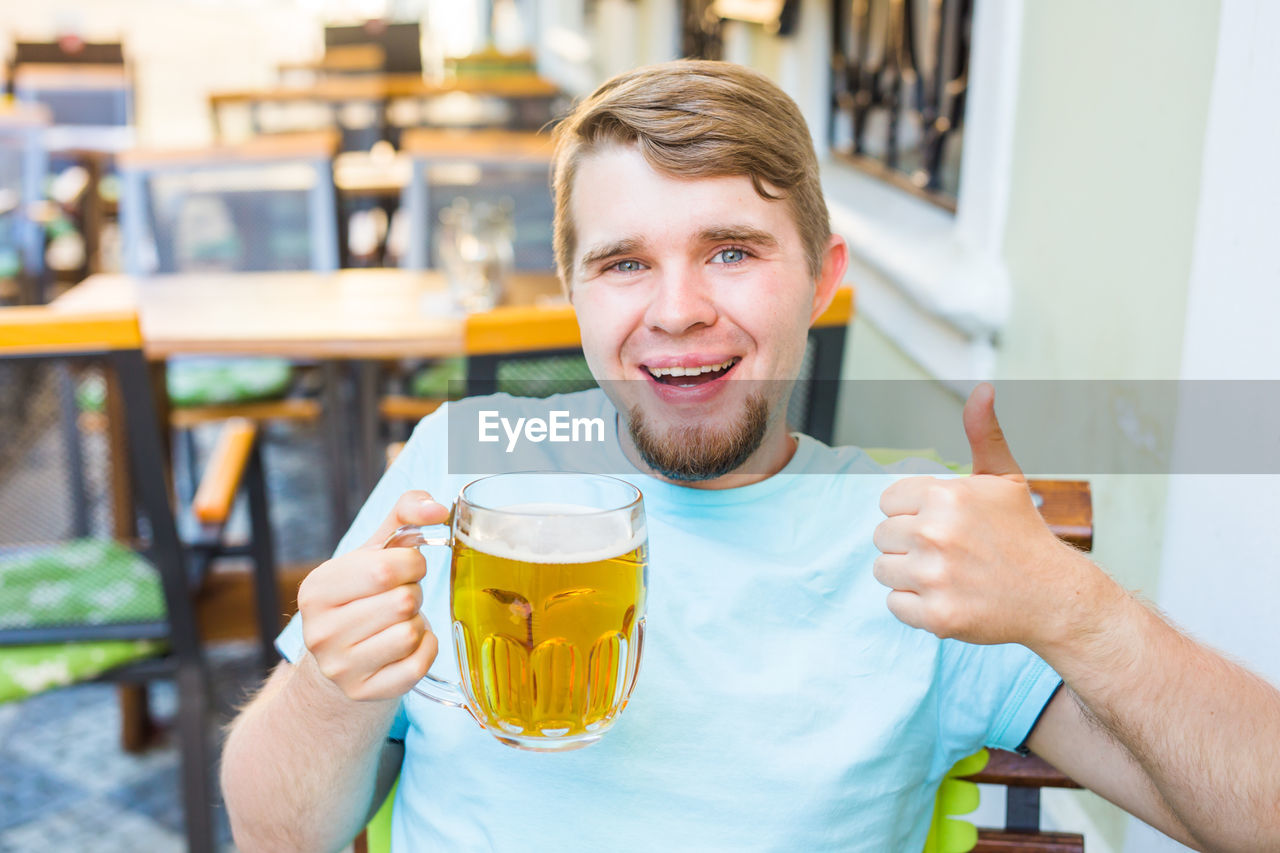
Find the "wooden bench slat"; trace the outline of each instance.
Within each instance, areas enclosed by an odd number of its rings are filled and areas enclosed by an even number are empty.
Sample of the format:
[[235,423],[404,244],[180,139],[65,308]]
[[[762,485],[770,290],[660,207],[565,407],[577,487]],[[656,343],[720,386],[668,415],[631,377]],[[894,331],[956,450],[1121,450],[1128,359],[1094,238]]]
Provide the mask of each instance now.
[[1080,786],[1039,757],[1034,755],[1023,756],[1003,750],[989,749],[990,758],[987,765],[982,771],[963,778],[977,783],[1021,787],[1041,788],[1045,787],[1078,789]]
[[1073,480],[1030,480],[1028,485],[1040,501],[1040,512],[1056,536],[1085,551],[1092,550],[1093,530],[1090,487],[1088,482]]
[[1055,833],[1049,832],[1027,833],[980,829],[978,833],[978,842],[971,853],[1083,853],[1084,848],[1083,836],[1073,833]]

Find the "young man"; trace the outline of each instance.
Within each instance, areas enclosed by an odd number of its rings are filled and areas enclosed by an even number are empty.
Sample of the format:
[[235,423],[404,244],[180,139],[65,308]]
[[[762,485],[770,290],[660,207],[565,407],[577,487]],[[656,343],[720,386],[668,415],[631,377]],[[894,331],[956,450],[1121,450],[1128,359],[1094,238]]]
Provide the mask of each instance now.
[[[556,129],[556,249],[560,272],[576,307],[588,363],[606,391],[574,396],[576,404],[606,416],[616,443],[602,453],[645,493],[651,551],[649,625],[639,683],[619,724],[589,749],[553,756],[514,752],[478,730],[466,715],[407,693],[438,657],[437,669],[450,666],[446,573],[415,550],[381,545],[402,524],[440,523],[463,480],[448,473],[445,416],[426,419],[365,506],[334,557],[311,573],[299,593],[300,616],[280,638],[284,662],[234,725],[223,757],[223,783],[237,840],[245,849],[336,849],[358,832],[376,799],[379,757],[389,736],[405,745],[393,830],[396,849],[757,849],[920,850],[938,781],[954,762],[983,745],[1031,748],[1080,781],[1178,839],[1217,849],[1280,849],[1280,698],[1274,689],[1191,643],[1123,592],[1088,560],[1055,540],[1040,520],[996,423],[988,387],[974,393],[964,415],[977,475],[959,480],[890,477],[854,448],[832,449],[786,430],[787,382],[799,374],[807,329],[828,303],[845,270],[844,241],[830,233],[809,133],[794,103],[763,76],[725,63],[677,62],[627,73],[603,86]],[[585,458],[542,444],[545,464],[581,469]],[[452,417],[475,415],[475,400],[456,405]]]

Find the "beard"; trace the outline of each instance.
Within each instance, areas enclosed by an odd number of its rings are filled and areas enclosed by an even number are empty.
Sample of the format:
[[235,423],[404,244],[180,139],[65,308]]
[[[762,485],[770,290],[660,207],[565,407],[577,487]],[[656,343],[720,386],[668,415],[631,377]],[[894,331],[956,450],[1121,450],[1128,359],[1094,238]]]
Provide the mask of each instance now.
[[756,393],[748,396],[741,416],[727,427],[718,429],[702,424],[673,427],[660,436],[647,421],[639,406],[633,406],[629,412],[628,427],[635,447],[644,462],[657,473],[670,480],[688,482],[711,480],[732,472],[744,464],[763,442],[769,424],[769,406],[763,395]]

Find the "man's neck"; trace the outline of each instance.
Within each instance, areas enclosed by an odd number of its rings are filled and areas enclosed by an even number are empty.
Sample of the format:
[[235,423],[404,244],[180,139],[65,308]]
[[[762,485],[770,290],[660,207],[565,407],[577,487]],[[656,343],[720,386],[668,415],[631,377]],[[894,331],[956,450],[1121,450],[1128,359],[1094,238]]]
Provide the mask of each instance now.
[[761,445],[735,470],[715,478],[706,480],[679,480],[668,477],[656,471],[644,461],[635,445],[629,430],[625,428],[620,415],[616,415],[616,428],[619,441],[625,456],[639,471],[662,481],[694,489],[717,490],[742,487],[765,480],[782,470],[790,462],[799,444],[786,428],[785,418],[780,418],[771,424]]

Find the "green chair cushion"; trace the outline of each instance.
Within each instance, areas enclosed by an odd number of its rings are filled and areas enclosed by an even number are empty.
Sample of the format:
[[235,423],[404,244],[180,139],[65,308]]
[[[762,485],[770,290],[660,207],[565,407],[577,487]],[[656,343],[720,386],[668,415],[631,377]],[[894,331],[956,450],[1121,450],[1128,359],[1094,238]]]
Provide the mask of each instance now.
[[960,817],[971,813],[977,809],[980,803],[980,793],[977,784],[958,778],[979,772],[986,766],[989,756],[988,750],[982,750],[957,762],[945,776],[935,796],[935,806],[923,853],[969,853],[977,844],[977,829],[971,822]]
[[945,460],[934,449],[866,448],[862,448],[873,461],[881,465],[889,465],[909,459],[922,459],[938,463],[959,474],[966,474],[971,473],[972,468],[971,464],[956,463]]
[[47,690],[89,680],[110,669],[133,661],[157,656],[165,650],[167,642],[155,640],[125,640],[59,644],[0,647],[0,704],[25,698]]
[[532,357],[508,360],[499,363],[497,373],[498,390],[519,397],[526,396],[539,397],[576,392],[596,387],[597,383],[582,355]]
[[0,553],[0,629],[72,624],[104,624],[163,620],[165,613],[163,594],[158,573],[150,563],[131,550],[109,540],[79,539],[60,544]]
[[85,376],[76,384],[75,395],[79,411],[98,413],[104,412],[106,405],[106,380],[101,374],[93,373]]
[[[112,541],[81,539],[60,544],[15,550],[0,554],[0,629],[160,621],[166,615],[159,574],[144,558]],[[168,644],[150,640],[11,646],[0,647],[0,703],[21,698],[37,692],[91,678],[114,666],[160,653]]]
[[21,271],[21,258],[16,248],[6,245],[0,245],[0,278],[12,278],[17,276]]
[[391,847],[391,829],[394,804],[399,782],[398,777],[386,798],[366,826],[366,845],[367,853],[390,853]]
[[292,381],[293,369],[289,361],[275,358],[232,358],[202,359],[175,359],[169,363],[167,373],[167,389],[171,403],[177,407],[238,403],[277,398],[285,393]]
[[[497,391],[519,397],[541,397],[590,389],[598,385],[584,359],[581,355],[555,355],[544,357],[520,357],[500,361],[497,370]],[[454,399],[465,394],[466,362],[465,358],[446,358],[426,366],[413,375],[409,384],[409,394],[418,397]]]
[[420,369],[411,378],[409,384],[409,392],[411,396],[427,398],[450,398],[453,394],[462,395],[466,374],[466,359],[461,357],[442,359]]

